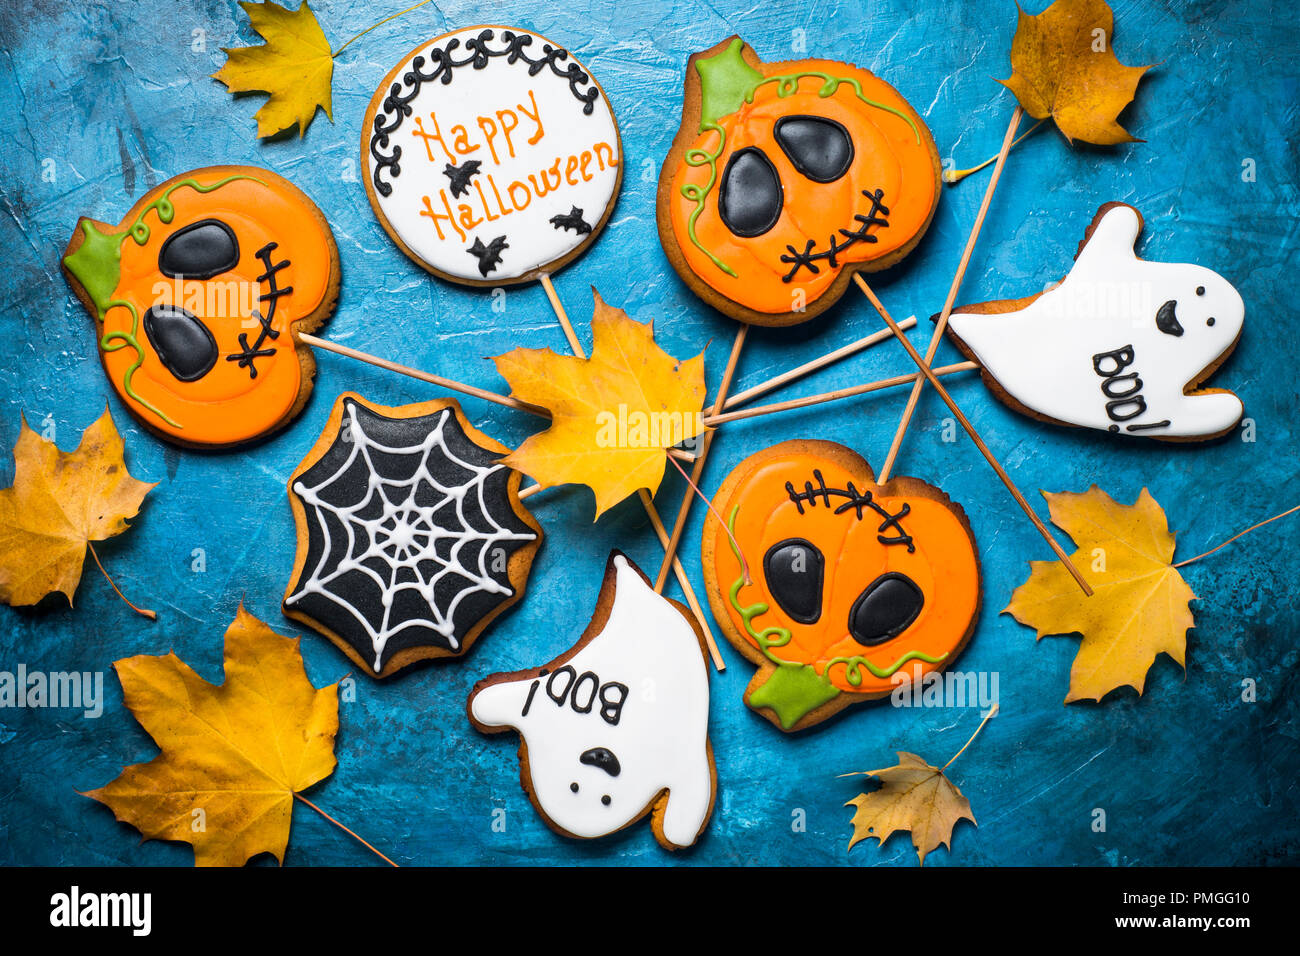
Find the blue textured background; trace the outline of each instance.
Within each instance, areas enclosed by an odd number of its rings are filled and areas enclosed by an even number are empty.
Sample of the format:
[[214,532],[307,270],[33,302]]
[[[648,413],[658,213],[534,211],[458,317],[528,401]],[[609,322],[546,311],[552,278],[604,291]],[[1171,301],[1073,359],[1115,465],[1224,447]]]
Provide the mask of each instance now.
[[[76,795],[156,751],[122,704],[111,660],[174,649],[209,679],[221,679],[221,636],[240,600],[284,634],[300,633],[278,611],[295,544],[284,484],[345,388],[390,405],[436,396],[430,387],[324,354],[311,404],[290,429],[250,451],[208,456],[175,450],[144,433],[111,393],[96,356],[90,321],[61,278],[57,259],[80,213],[113,222],[151,185],[190,168],[226,162],[270,165],[308,191],[332,222],[345,269],[341,305],[326,333],[337,341],[492,388],[505,388],[484,358],[518,345],[565,347],[540,287],[510,291],[503,315],[481,294],[434,281],[404,258],[376,224],[357,176],[359,125],[372,90],[393,62],[421,39],[484,19],[530,27],[572,48],[610,94],[622,128],[628,170],[615,215],[592,251],[556,279],[585,340],[591,284],[639,320],[655,319],[663,347],[682,357],[708,347],[709,380],[719,377],[734,326],[696,301],[664,262],[652,215],[658,165],[676,130],[686,56],[738,31],[767,59],[788,58],[800,30],[812,55],[856,61],[892,81],[927,119],[944,156],[968,167],[996,150],[1014,100],[990,78],[1008,75],[1014,3],[780,3],[595,0],[573,6],[527,2],[431,4],[366,36],[336,61],[333,126],[320,114],[304,138],[253,139],[258,96],[233,99],[209,75],[224,62],[219,46],[258,42],[234,2],[15,3],[0,11],[4,167],[0,447],[12,447],[20,420],[57,422],[59,445],[69,449],[109,401],[136,477],[160,482],[131,531],[100,548],[125,593],[160,612],[154,625],[130,613],[89,565],[74,608],[0,609],[0,668],[106,671],[106,711],[98,721],[60,710],[0,710],[0,862],[175,864],[193,859],[185,844],[144,844],[104,808]],[[1098,204],[1121,198],[1144,212],[1146,257],[1209,264],[1237,284],[1248,306],[1242,343],[1214,381],[1240,393],[1259,439],[1187,446],[1119,441],[1030,422],[993,401],[973,375],[949,380],[953,394],[1045,516],[1035,489],[1082,490],[1095,482],[1126,503],[1147,485],[1167,512],[1185,558],[1294,503],[1297,489],[1296,149],[1300,15],[1295,4],[1216,1],[1183,5],[1117,2],[1117,50],[1125,63],[1157,63],[1123,121],[1147,142],[1112,149],[1070,148],[1055,131],[1040,131],[1014,151],[965,283],[962,301],[1026,295],[1062,274]],[[941,441],[946,408],[927,390],[899,467],[941,486],[966,508],[982,551],[987,595],[978,631],[959,669],[1000,672],[1002,712],[952,770],[980,824],[958,826],[952,852],[936,851],[931,864],[1294,864],[1300,843],[1296,577],[1300,522],[1274,524],[1185,572],[1198,595],[1185,675],[1166,657],[1154,664],[1144,698],[1122,691],[1103,704],[1062,706],[1076,639],[1043,640],[998,612],[1046,548],[967,440]],[[591,525],[591,494],[566,487],[531,500],[547,534],[524,602],[461,661],[422,668],[381,684],[359,677],[356,702],[342,706],[337,771],[310,796],[405,864],[668,862],[644,824],[602,842],[576,843],[550,833],[519,790],[514,739],[477,736],[462,713],[468,689],[486,673],[540,664],[568,646],[587,621],[608,548],[618,546],[651,570],[662,554],[635,500]],[[714,816],[700,844],[674,864],[916,864],[907,836],[845,852],[854,782],[833,774],[891,764],[896,747],[946,761],[978,723],[978,711],[861,707],[812,734],[787,739],[740,702],[753,669],[725,645],[728,670],[713,680],[712,734],[720,783]],[[904,399],[898,391],[726,427],[705,472],[709,491],[750,452],[787,437],[831,437],[881,461]],[[875,285],[897,316],[938,311],[986,179],[946,189],[931,232],[910,260]],[[739,367],[741,388],[878,328],[879,318],[853,293],[819,321],[788,331],[755,330]],[[312,812],[297,808],[287,863],[365,865],[375,858]],[[913,369],[901,349],[887,344],[785,391],[788,398]],[[402,4],[317,0],[315,9],[334,46]],[[474,423],[511,445],[537,424],[527,416],[466,399]],[[328,641],[309,634],[302,643],[310,676],[322,685],[353,669]],[[697,582],[703,508],[696,506],[682,555]],[[673,473],[658,500],[672,514],[683,487]],[[1239,700],[1244,677],[1258,680],[1258,703]],[[1108,813],[1107,832],[1089,829],[1096,807]],[[506,833],[492,831],[493,808],[506,808]],[[206,551],[206,572],[191,571],[193,549]],[[1243,160],[1254,160],[1257,181],[1242,181]],[[791,828],[796,808],[806,811],[806,833]],[[6,451],[0,485],[13,480]]]

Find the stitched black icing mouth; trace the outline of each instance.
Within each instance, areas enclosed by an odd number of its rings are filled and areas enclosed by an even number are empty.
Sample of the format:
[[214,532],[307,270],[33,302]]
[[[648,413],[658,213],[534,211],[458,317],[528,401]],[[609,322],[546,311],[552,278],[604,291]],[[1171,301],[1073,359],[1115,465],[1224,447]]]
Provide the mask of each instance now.
[[814,239],[809,239],[801,252],[792,245],[787,245],[788,254],[781,255],[780,261],[792,264],[790,271],[783,277],[783,282],[790,283],[802,268],[807,268],[812,275],[820,273],[817,262],[825,261],[830,268],[838,267],[837,255],[859,242],[876,243],[879,236],[867,233],[871,226],[888,227],[889,208],[883,204],[883,189],[878,188],[873,191],[863,190],[862,194],[872,202],[868,212],[855,215],[854,220],[858,225],[852,229],[841,228],[837,234],[832,233],[825,248],[819,250]]
[[1182,336],[1184,331],[1176,316],[1177,300],[1169,300],[1161,305],[1156,315],[1156,326],[1162,333],[1177,337]]
[[271,254],[279,245],[275,242],[270,242],[257,251],[256,255],[264,264],[265,272],[257,278],[258,283],[267,282],[269,287],[267,292],[259,297],[259,302],[270,302],[265,317],[255,308],[251,316],[259,321],[260,327],[257,338],[250,347],[246,333],[241,332],[237,338],[243,351],[225,356],[228,361],[238,362],[240,368],[248,368],[251,380],[257,377],[256,358],[274,356],[274,349],[263,348],[266,339],[278,339],[280,333],[272,328],[278,298],[293,292],[292,286],[279,288],[275,274],[290,265],[288,258],[273,264]]

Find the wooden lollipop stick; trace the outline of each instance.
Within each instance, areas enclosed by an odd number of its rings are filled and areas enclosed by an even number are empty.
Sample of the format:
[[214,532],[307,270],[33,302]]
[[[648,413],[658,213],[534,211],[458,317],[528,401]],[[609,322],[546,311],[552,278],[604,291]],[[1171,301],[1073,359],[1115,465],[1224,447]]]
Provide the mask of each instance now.
[[[673,567],[689,607],[702,629],[710,656],[716,669],[721,672],[726,670],[726,664],[718,649],[717,644],[702,607],[679,558],[675,556],[673,560]],[[671,539],[647,489],[639,489],[639,495],[651,524],[662,545],[666,548]],[[534,484],[520,490],[517,497],[522,501],[543,490],[541,484]]]
[[[988,211],[1023,113],[1023,107],[1016,105],[974,224],[969,235],[946,299],[925,354],[926,367],[933,362],[980,232]],[[919,378],[911,390],[901,419],[877,480],[883,485],[892,473],[898,453],[916,407],[925,380]],[[858,283],[865,290],[865,282]]]
[[[716,670],[720,672],[725,671],[726,665],[719,651],[707,619],[680,559],[674,554],[673,561],[673,569],[691,610],[702,629],[710,655]],[[638,493],[652,527],[665,550],[670,542],[670,536],[648,490],[643,488]]]
[[[722,423],[811,406],[915,382],[921,376],[920,372],[896,376],[824,393],[767,405],[757,406],[705,418],[704,423],[710,427],[716,427]],[[963,371],[979,369],[978,363],[969,361],[933,369],[935,376],[943,376]],[[893,332],[887,332],[888,337],[893,337]],[[900,322],[899,329],[906,328]]]
[[1047,528],[1032,508],[944,387],[933,370],[907,338],[859,273],[853,278],[915,363],[923,376],[928,380],[970,437],[1016,501],[1087,596],[1092,596],[1093,591]]
[[[672,567],[689,606],[701,627],[715,668],[720,672],[725,671],[725,662],[721,656],[711,629],[683,565],[677,557],[672,555]],[[580,358],[586,358],[586,354],[548,276],[543,274],[540,279],[573,353]],[[661,543],[666,549],[671,539],[649,492],[644,488],[637,491],[650,523]],[[680,460],[694,463],[697,457],[681,449],[671,448],[666,452],[671,456]],[[520,499],[540,489],[541,485],[534,485],[520,493]]]
[[[694,488],[688,487],[677,515],[669,542],[665,547],[666,554],[657,577],[654,589],[657,593],[662,593],[670,565],[675,558],[695,494]],[[718,414],[722,411],[748,331],[748,325],[740,322],[726,367],[715,398],[712,414]],[[698,486],[703,469],[715,432],[711,430],[703,434],[690,477],[690,483]]]
[[[735,408],[782,386],[859,352],[891,337],[891,333],[886,330],[881,330],[763,382],[747,390],[731,395],[724,404],[724,410]],[[899,323],[900,328],[907,330],[916,325],[916,318],[910,317]]]
[[551,413],[545,408],[510,397],[406,366],[305,333],[300,333],[297,337],[301,341],[316,348],[335,353],[445,388],[501,405],[549,418]]
[[553,284],[548,274],[543,273],[539,279],[568,342],[575,355],[585,359],[586,355],[577,337],[574,329],[560,300]]

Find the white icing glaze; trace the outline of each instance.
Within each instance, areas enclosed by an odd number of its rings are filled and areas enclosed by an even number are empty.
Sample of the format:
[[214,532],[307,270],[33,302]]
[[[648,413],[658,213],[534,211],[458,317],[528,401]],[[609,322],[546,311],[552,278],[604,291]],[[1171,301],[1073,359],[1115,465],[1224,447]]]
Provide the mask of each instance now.
[[[949,326],[1009,395],[1032,410],[1063,422],[1120,434],[1156,437],[1195,437],[1216,435],[1232,427],[1243,415],[1242,402],[1230,392],[1186,396],[1183,388],[1232,346],[1242,327],[1245,306],[1237,290],[1216,272],[1198,265],[1151,262],[1138,258],[1132,249],[1140,230],[1140,218],[1131,206],[1117,205],[1103,216],[1065,280],[1023,309],[1003,314],[953,313]],[[1156,320],[1163,306],[1167,328],[1172,317],[1182,331],[1178,336],[1161,330]]]
[[[652,590],[624,556],[615,555],[615,593],[608,620],[601,631],[566,663],[573,670],[556,669],[541,677],[489,684],[470,697],[473,719],[487,726],[516,728],[526,743],[534,799],[548,819],[574,836],[593,838],[612,833],[640,816],[662,790],[670,792],[663,820],[664,837],[675,846],[692,845],[704,825],[713,799],[713,781],[707,749],[709,693],[706,665],[693,627],[672,604]],[[602,747],[617,758],[619,772],[615,777],[581,756]],[[626,687],[615,725],[601,713],[605,702],[620,698],[615,683]],[[587,705],[589,692],[595,696],[590,712],[578,712]]]
[[[345,405],[352,447],[347,458],[332,474],[311,487],[298,480],[292,488],[316,520],[324,541],[320,559],[284,602],[292,605],[309,593],[322,596],[347,611],[370,638],[374,653],[373,670],[381,672],[383,651],[390,638],[408,628],[421,626],[433,629],[446,638],[453,650],[458,649],[454,617],[458,605],[469,595],[480,590],[509,596],[514,591],[497,583],[485,566],[495,542],[535,540],[534,533],[518,534],[498,525],[484,498],[484,481],[506,465],[484,467],[456,457],[444,441],[444,428],[454,413],[448,407],[418,445],[396,448],[376,442],[364,431],[353,402]],[[354,571],[371,577],[383,593],[384,619],[375,623],[330,584]],[[366,494],[344,508],[323,499],[320,492],[349,471],[360,457],[368,471]],[[376,451],[386,455],[419,455],[421,460],[411,478],[399,481],[381,477],[371,459]],[[389,617],[397,591],[416,590],[428,607],[427,617],[393,620]],[[453,462],[470,475],[464,484],[451,486],[440,483],[429,468],[429,457],[436,454]],[[435,593],[440,583],[451,575],[467,582],[445,607],[440,607]],[[483,516],[492,529],[478,531],[466,517],[463,503],[470,494],[476,495]],[[345,540],[335,542],[321,512],[334,514],[346,532]],[[452,529],[434,515],[451,503],[461,530]],[[421,506],[415,499],[420,488],[435,490],[440,496]],[[477,555],[474,568],[461,561],[461,552],[470,543],[481,545],[470,550]],[[378,557],[388,568],[388,578],[376,572],[367,562]],[[432,563],[439,569],[427,579],[420,572],[421,563]],[[437,546],[450,540],[454,543],[444,555]],[[340,552],[344,556],[331,569],[331,563]]]
[[[373,154],[369,129],[363,151],[371,193],[382,219],[416,257],[443,274],[468,280],[508,282],[567,255],[592,238],[592,233],[558,227],[550,219],[578,210],[587,227],[594,229],[604,216],[618,185],[621,144],[611,107],[586,70],[571,54],[530,74],[530,62],[544,57],[547,47],[563,49],[531,31],[510,28],[512,34],[533,37],[522,58],[488,57],[480,69],[472,63],[450,69],[451,82],[423,81],[408,104],[412,114],[403,118],[381,154],[391,155],[394,145],[401,148],[396,177],[388,167],[379,169],[378,181],[392,185],[391,195],[374,188],[376,169],[385,165]],[[391,125],[398,111],[385,111],[383,103],[395,83],[405,99],[414,85],[404,80],[415,58],[423,56],[423,74],[435,71],[431,49],[446,50],[451,40],[460,41],[449,54],[455,63],[472,58],[467,46],[487,28],[474,26],[442,36],[420,47],[403,62],[397,75],[375,93],[379,120]],[[485,248],[504,235],[500,263],[483,273],[479,257],[466,251],[480,242]],[[473,162],[481,165],[459,197],[445,168]],[[483,45],[492,52],[509,49],[502,28],[492,28],[493,37]],[[576,66],[583,78],[572,83],[567,71]],[[574,92],[594,97],[589,104]]]

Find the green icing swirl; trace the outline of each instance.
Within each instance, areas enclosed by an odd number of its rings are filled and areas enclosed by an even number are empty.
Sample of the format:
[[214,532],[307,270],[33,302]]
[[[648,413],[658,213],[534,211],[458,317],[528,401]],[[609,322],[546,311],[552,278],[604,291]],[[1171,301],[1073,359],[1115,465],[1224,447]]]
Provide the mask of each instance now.
[[112,297],[120,281],[122,244],[128,236],[139,246],[146,245],[151,235],[150,226],[143,221],[150,211],[156,212],[160,223],[169,224],[176,214],[170,196],[178,189],[186,186],[200,193],[209,193],[235,180],[246,179],[261,183],[261,180],[242,174],[235,174],[206,186],[191,177],[173,184],[157,199],[143,208],[129,227],[121,232],[102,232],[91,220],[82,220],[83,241],[76,251],[64,257],[63,264],[79,283],[94,307],[97,320],[102,322],[111,307],[125,307],[132,317],[131,330],[106,333],[99,341],[99,348],[107,354],[129,346],[136,351],[136,360],[123,374],[123,393],[174,428],[184,428],[134,391],[132,378],[144,361],[144,351],[138,340],[140,319],[138,311],[132,303]]
[[[745,583],[744,570],[729,588],[729,603],[740,616],[746,632],[760,650],[778,669],[778,674],[788,675],[793,669],[806,668],[816,680],[793,680],[788,677],[780,682],[786,693],[797,695],[798,699],[776,700],[775,693],[759,698],[751,695],[751,702],[758,703],[773,697],[771,704],[777,710],[787,730],[805,713],[837,695],[840,691],[830,682],[829,671],[839,663],[846,667],[846,679],[853,688],[862,685],[862,667],[881,680],[890,677],[911,660],[920,660],[933,665],[947,659],[947,653],[934,657],[917,650],[908,651],[887,667],[882,668],[860,655],[832,658],[820,674],[812,665],[785,659],[773,653],[771,649],[785,646],[792,638],[791,630],[778,626],[767,627],[759,631],[754,628],[753,619],[767,612],[771,606],[761,601],[748,605],[741,605],[739,594]],[[734,505],[728,517],[729,544],[738,561],[744,562],[735,539],[735,523],[740,505]]]
[[858,98],[868,105],[897,116],[909,124],[918,146],[921,142],[918,126],[914,119],[899,109],[871,99],[864,94],[859,80],[848,77],[839,77],[819,71],[808,71],[765,77],[744,62],[741,56],[741,41],[737,38],[727,50],[710,59],[696,64],[703,86],[702,116],[699,133],[715,131],[720,139],[714,152],[697,146],[685,151],[683,161],[690,167],[709,166],[709,180],[702,186],[690,182],[680,188],[680,195],[695,205],[688,218],[687,231],[689,241],[726,274],[736,278],[737,273],[700,242],[696,228],[696,222],[717,182],[717,161],[726,147],[726,132],[718,122],[720,111],[734,112],[743,104],[752,104],[759,88],[768,83],[777,83],[777,98],[786,98],[798,91],[798,81],[808,77],[819,78],[824,82],[816,94],[822,98],[831,97],[843,83],[851,86]]
[[694,202],[695,206],[688,219],[687,232],[691,242],[699,249],[723,272],[733,277],[737,276],[736,272],[702,244],[696,232],[696,221],[704,209],[707,197],[717,183],[717,161],[726,146],[726,131],[714,121],[707,121],[701,124],[701,132],[716,131],[719,137],[717,149],[711,152],[701,148],[690,148],[685,153],[683,159],[688,166],[697,167],[707,164],[710,170],[709,179],[703,187],[694,183],[689,183],[680,188],[681,195],[689,201]]

